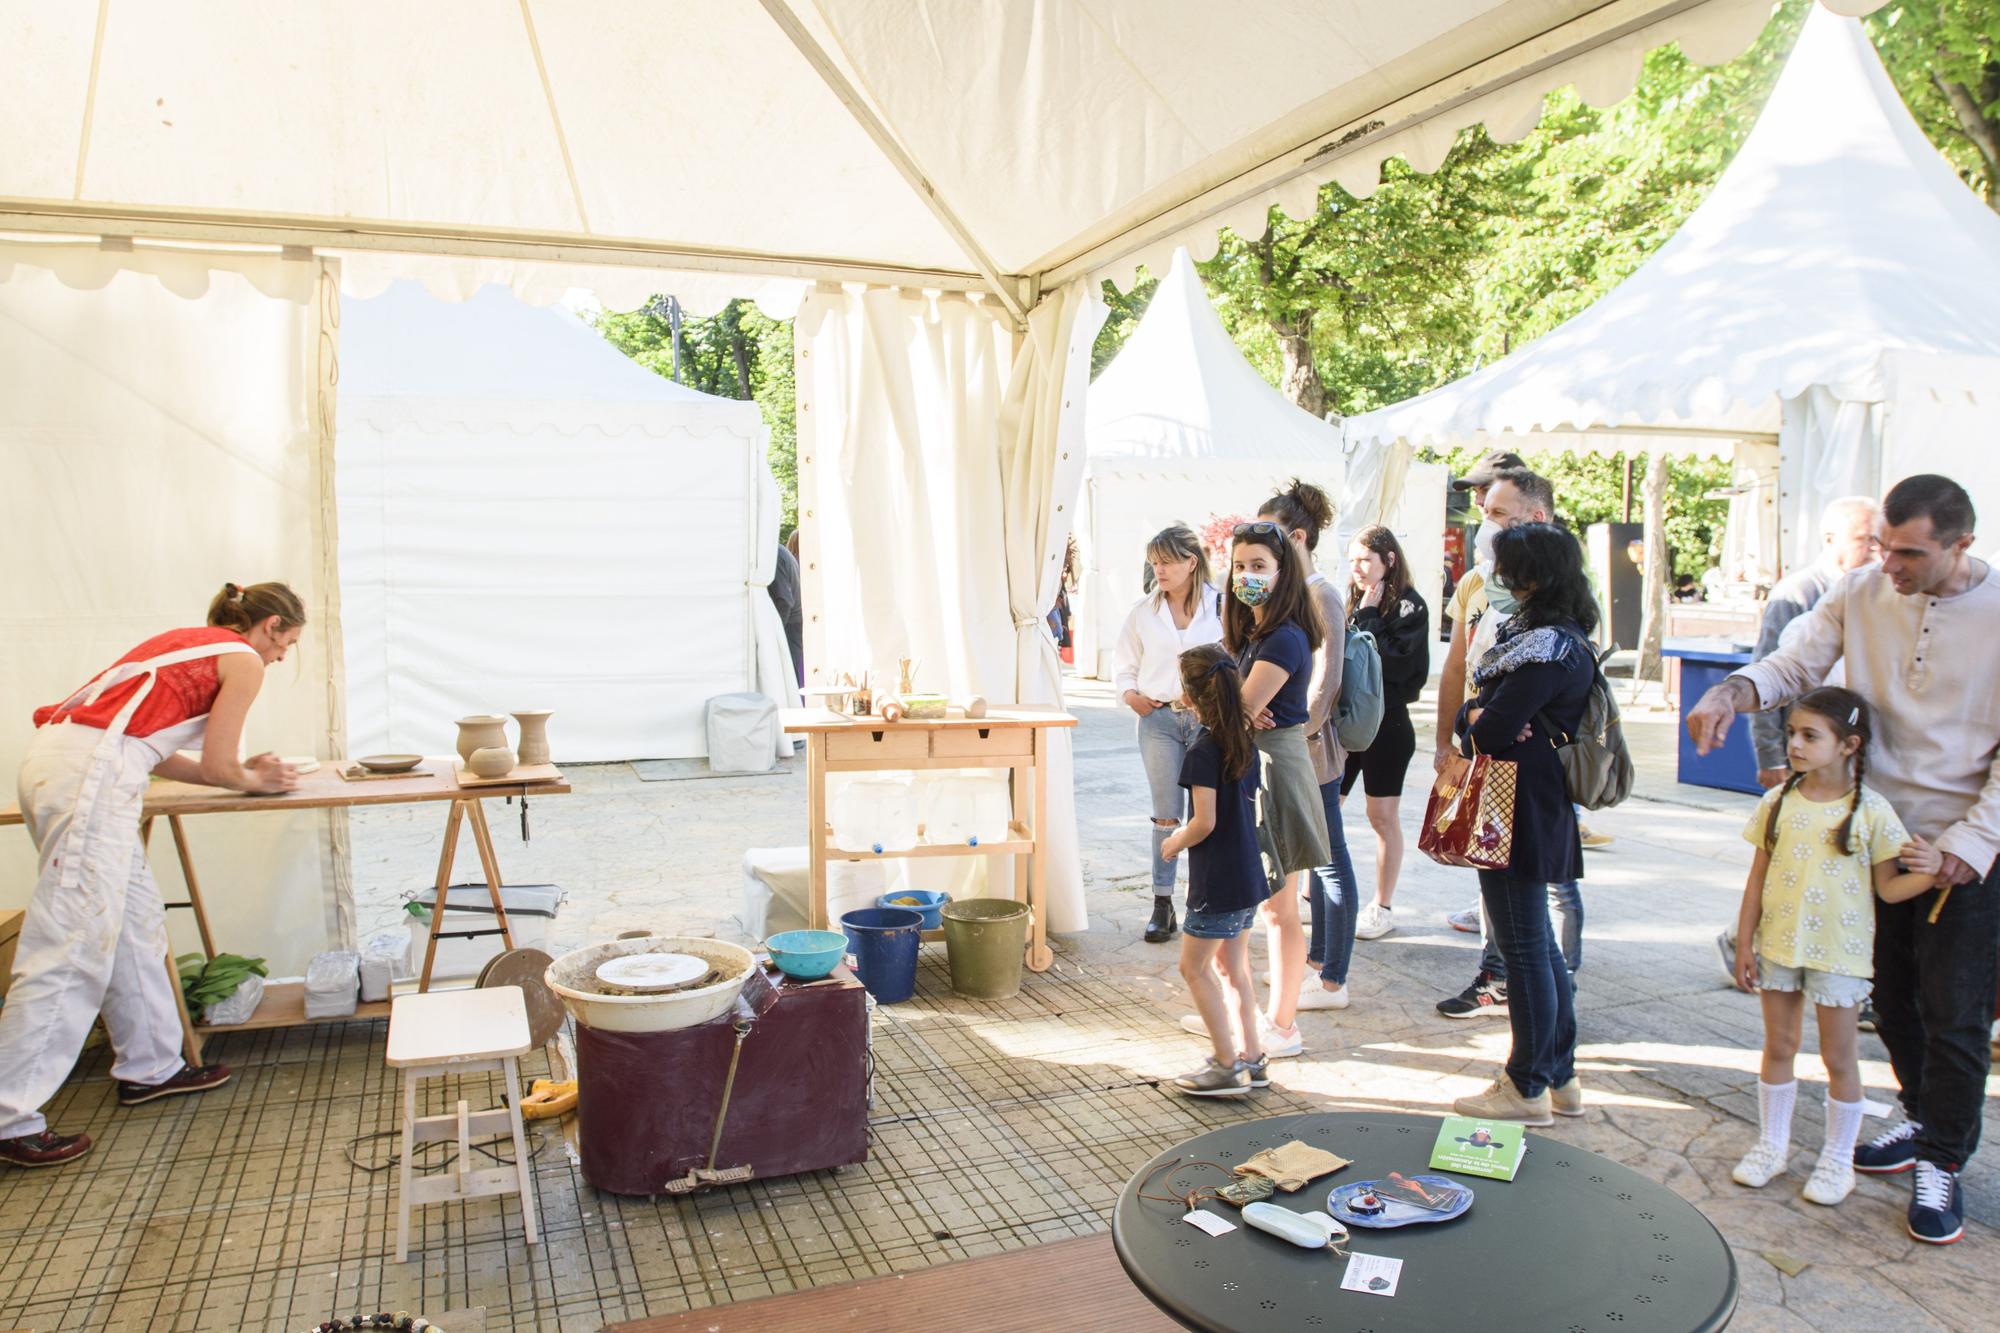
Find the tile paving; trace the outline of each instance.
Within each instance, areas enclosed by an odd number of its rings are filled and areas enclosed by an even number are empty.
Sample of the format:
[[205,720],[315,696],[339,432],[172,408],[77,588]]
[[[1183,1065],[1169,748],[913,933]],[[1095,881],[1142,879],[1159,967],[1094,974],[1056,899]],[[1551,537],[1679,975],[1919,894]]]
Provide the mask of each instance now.
[[[1504,1022],[1446,1023],[1430,1007],[1474,970],[1476,939],[1446,930],[1440,914],[1471,900],[1470,878],[1412,857],[1397,896],[1398,933],[1357,947],[1349,1011],[1307,1015],[1308,1055],[1277,1065],[1275,1086],[1247,1103],[1187,1103],[1159,1086],[1199,1054],[1174,1023],[1184,1008],[1171,947],[1144,945],[1146,805],[1127,723],[1089,682],[1078,687],[1078,804],[1093,928],[1062,941],[1057,967],[1005,1002],[952,997],[939,950],[929,950],[913,1002],[877,1010],[870,1161],[834,1172],[762,1181],[683,1201],[619,1198],[589,1190],[548,1126],[535,1131],[535,1173],[546,1243],[524,1245],[518,1210],[501,1199],[427,1209],[411,1262],[393,1263],[393,1174],[358,1168],[388,1161],[397,1086],[382,1061],[385,1024],[361,1023],[225,1038],[215,1049],[239,1077],[219,1093],[118,1111],[101,1049],[89,1051],[52,1109],[56,1124],[92,1133],[99,1149],[66,1171],[0,1173],[0,1329],[302,1328],[352,1309],[415,1308],[459,1330],[576,1329],[936,1264],[1101,1231],[1123,1180],[1165,1145],[1236,1117],[1318,1108],[1437,1111],[1492,1076],[1507,1047]],[[1596,820],[1619,841],[1590,860],[1580,1053],[1592,1114],[1548,1132],[1626,1163],[1697,1203],[1735,1248],[1743,1283],[1736,1329],[1994,1328],[1988,1291],[1999,1254],[2000,1172],[1977,1160],[1968,1175],[1975,1219],[1962,1245],[1931,1250],[1903,1236],[1904,1182],[1869,1179],[1840,1209],[1818,1209],[1796,1198],[1819,1135],[1819,1067],[1806,1055],[1792,1175],[1758,1193],[1735,1187],[1727,1172],[1752,1134],[1758,1019],[1755,1001],[1724,989],[1709,940],[1733,909],[1745,861],[1738,836],[1750,799],[1672,786],[1670,720],[1640,712],[1629,719],[1645,770],[1638,798]],[[534,841],[521,845],[496,818],[510,880],[563,882],[572,893],[553,942],[560,948],[642,925],[733,932],[744,846],[784,844],[803,809],[802,778],[639,783],[622,765],[578,770],[575,797],[536,803]],[[406,811],[372,811],[354,823],[362,927],[395,925],[401,890],[421,883],[435,828]],[[1894,1085],[1878,1042],[1863,1039],[1869,1094],[1886,1100]],[[1373,845],[1357,807],[1348,820],[1363,882],[1372,879]],[[1786,1277],[1765,1251],[1811,1261]]]

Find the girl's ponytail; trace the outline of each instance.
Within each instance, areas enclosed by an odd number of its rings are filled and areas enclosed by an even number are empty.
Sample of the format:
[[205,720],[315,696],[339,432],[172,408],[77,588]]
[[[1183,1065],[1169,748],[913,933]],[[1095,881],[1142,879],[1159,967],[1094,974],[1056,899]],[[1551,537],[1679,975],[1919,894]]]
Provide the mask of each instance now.
[[246,586],[226,582],[220,593],[211,601],[207,615],[207,625],[246,633],[256,624],[272,616],[279,617],[281,630],[304,626],[307,618],[301,599],[286,585],[277,581]]
[[1238,780],[1250,771],[1256,758],[1247,714],[1242,701],[1241,678],[1236,660],[1219,644],[1206,644],[1184,652],[1179,658],[1184,693],[1221,751],[1224,779]]

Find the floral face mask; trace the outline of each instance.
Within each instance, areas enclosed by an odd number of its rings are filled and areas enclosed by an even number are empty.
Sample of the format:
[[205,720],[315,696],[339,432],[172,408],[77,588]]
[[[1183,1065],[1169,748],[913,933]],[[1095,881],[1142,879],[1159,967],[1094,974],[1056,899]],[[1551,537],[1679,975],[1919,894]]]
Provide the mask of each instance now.
[[1239,602],[1253,608],[1263,605],[1270,597],[1274,581],[1274,576],[1246,573],[1236,573],[1233,583],[1233,593]]

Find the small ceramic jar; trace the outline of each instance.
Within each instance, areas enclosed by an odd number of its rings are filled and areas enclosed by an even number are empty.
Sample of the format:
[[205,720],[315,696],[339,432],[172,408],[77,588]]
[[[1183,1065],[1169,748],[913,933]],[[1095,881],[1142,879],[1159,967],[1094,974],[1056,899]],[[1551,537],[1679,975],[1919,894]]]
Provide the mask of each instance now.
[[482,778],[502,778],[515,767],[515,755],[512,750],[499,746],[479,748],[471,754],[467,765],[473,773]]

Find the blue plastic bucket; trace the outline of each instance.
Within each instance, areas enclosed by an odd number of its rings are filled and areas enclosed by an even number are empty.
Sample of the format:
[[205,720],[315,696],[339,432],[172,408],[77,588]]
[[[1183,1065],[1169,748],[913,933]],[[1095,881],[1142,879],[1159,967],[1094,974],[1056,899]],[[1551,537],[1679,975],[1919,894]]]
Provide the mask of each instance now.
[[[919,912],[923,919],[923,929],[927,931],[942,929],[941,912],[944,905],[950,901],[949,895],[943,891],[902,889],[879,895],[875,906],[887,908],[899,908]],[[904,898],[916,899],[915,904],[895,901]]]
[[879,1003],[895,1003],[909,999],[914,991],[915,975],[923,918],[917,910],[877,907],[852,910],[841,917],[841,928],[846,933],[857,976]]

